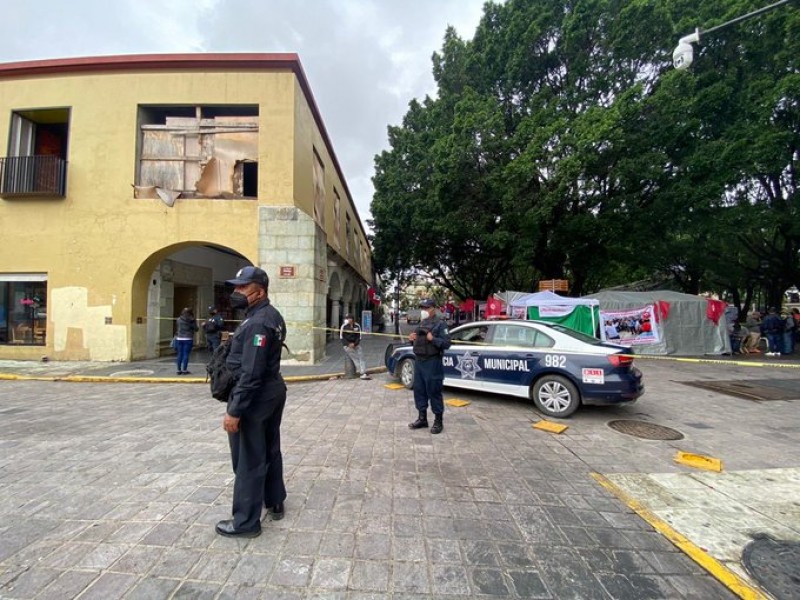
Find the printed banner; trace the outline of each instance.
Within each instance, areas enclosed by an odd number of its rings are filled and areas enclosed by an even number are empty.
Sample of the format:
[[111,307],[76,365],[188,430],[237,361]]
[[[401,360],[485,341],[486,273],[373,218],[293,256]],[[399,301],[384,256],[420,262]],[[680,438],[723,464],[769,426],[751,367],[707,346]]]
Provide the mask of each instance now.
[[539,317],[560,317],[568,315],[574,310],[575,306],[564,305],[559,306],[539,306]]
[[622,311],[614,311],[600,310],[600,317],[603,324],[604,338],[611,343],[627,346],[654,344],[660,342],[660,334],[658,325],[654,317],[654,306],[650,305],[642,308]]

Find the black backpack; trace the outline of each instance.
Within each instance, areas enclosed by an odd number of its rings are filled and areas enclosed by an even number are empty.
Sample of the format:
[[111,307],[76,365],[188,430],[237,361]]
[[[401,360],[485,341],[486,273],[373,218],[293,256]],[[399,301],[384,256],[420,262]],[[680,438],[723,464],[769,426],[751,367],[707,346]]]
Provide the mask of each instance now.
[[226,365],[226,360],[231,348],[231,337],[221,342],[219,346],[215,349],[209,361],[206,366],[207,376],[207,380],[210,384],[210,389],[212,397],[222,402],[227,402],[236,382],[236,378]]
[[[232,336],[229,336],[226,340],[222,341],[219,346],[215,349],[209,361],[206,365],[207,376],[206,380],[210,385],[210,389],[212,397],[222,402],[227,402],[232,391],[236,383],[236,379],[233,373],[227,367],[226,360],[230,352]],[[286,344],[282,341],[282,348],[286,349],[290,356],[293,356],[290,350]]]

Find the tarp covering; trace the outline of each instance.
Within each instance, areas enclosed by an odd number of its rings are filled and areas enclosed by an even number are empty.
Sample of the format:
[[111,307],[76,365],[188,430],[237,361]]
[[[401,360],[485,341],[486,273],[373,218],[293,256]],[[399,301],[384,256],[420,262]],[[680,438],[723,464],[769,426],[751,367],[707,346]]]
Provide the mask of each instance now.
[[506,292],[509,296],[509,315],[514,316],[522,316],[529,319],[558,323],[577,331],[593,336],[597,335],[599,320],[599,304],[596,300],[561,296],[550,291],[539,292],[521,295],[514,292]]
[[607,339],[610,322],[614,316],[613,326],[618,329],[619,320],[624,323],[628,318],[637,323],[637,334],[627,338],[623,335],[621,339],[608,339],[613,343],[630,346],[634,353],[661,355],[720,355],[732,351],[725,318],[712,319],[718,312],[719,301],[682,293],[664,290],[660,291],[639,292],[607,291],[589,295],[582,298],[596,300],[600,302],[601,332],[603,339]]

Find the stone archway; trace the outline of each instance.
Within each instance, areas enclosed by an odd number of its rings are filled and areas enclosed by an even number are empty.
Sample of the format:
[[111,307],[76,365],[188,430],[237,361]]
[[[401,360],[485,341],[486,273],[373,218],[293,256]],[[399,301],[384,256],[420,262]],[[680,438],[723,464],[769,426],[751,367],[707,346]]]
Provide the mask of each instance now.
[[223,281],[243,266],[254,263],[248,258],[232,249],[212,246],[202,242],[184,242],[165,247],[153,253],[142,262],[133,278],[131,288],[131,337],[130,358],[134,360],[158,357],[172,336],[172,320],[174,316],[174,302],[179,298],[182,305],[189,305],[200,319],[205,314],[207,306],[214,304],[214,282]]

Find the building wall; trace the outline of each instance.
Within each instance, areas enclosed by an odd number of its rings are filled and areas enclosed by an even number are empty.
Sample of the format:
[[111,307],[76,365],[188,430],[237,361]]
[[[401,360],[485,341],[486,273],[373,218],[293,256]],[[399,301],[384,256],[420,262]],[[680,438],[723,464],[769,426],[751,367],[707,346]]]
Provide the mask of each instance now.
[[[235,251],[254,264],[265,267],[272,281],[270,293],[278,307],[298,324],[289,341],[312,361],[325,351],[313,329],[324,325],[327,267],[325,251],[329,234],[314,224],[311,160],[315,147],[325,161],[326,187],[339,190],[345,204],[350,204],[309,105],[294,73],[288,70],[224,71],[164,70],[133,72],[51,74],[25,78],[3,77],[0,64],[0,141],[8,140],[10,111],[54,107],[70,107],[67,189],[66,199],[0,199],[0,225],[4,238],[0,254],[0,272],[44,272],[48,274],[47,347],[0,346],[0,358],[38,358],[44,354],[60,360],[122,360],[148,357],[154,353],[152,320],[155,307],[152,279],[164,259],[181,249],[210,244]],[[178,199],[171,208],[159,199],[134,198],[133,189],[137,164],[137,108],[141,105],[194,105],[255,104],[259,105],[258,199]],[[298,267],[295,281],[278,278],[278,270],[284,260]],[[281,226],[288,222],[299,229],[296,239]],[[371,268],[363,268],[356,274],[369,281]],[[326,225],[333,230],[332,211]]]

